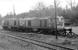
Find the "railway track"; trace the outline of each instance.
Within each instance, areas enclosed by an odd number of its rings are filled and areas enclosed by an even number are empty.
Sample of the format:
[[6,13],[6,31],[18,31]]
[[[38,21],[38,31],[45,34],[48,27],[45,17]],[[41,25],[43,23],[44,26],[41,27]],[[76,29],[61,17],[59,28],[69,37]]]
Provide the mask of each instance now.
[[[70,47],[65,46],[56,44],[51,43],[53,44],[51,44],[44,42],[36,40],[35,40],[21,36],[20,36],[13,34],[11,33],[13,32],[9,32],[8,30],[8,32],[4,30],[1,30],[1,33],[6,33],[6,35],[7,35],[10,37],[21,40],[26,42],[26,41],[39,46],[42,47],[53,50],[77,50],[77,49],[70,46]],[[8,34],[8,33],[9,33],[10,34]]]

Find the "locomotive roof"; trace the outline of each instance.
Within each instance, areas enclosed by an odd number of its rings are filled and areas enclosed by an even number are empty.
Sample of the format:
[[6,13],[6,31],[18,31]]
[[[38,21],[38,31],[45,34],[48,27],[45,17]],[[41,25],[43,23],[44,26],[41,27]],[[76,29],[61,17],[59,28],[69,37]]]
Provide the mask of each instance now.
[[[51,17],[40,17],[42,18],[38,17],[33,17],[31,18],[22,18],[23,19],[29,20],[38,19],[47,19]],[[20,18],[20,19],[21,19],[21,18]]]
[[[48,19],[53,18],[55,17],[48,16],[46,17],[34,17],[22,18],[8,18],[3,20],[13,20],[18,19],[23,20],[21,19],[25,20],[24,19],[28,20],[39,19]],[[58,19],[60,16],[57,16]]]

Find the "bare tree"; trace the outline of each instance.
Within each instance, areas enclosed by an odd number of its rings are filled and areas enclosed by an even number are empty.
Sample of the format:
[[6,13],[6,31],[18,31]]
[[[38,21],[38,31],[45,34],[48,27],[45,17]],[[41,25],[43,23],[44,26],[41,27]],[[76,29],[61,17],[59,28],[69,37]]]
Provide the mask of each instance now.
[[66,1],[67,3],[71,8],[72,10],[73,7],[73,5],[74,7],[76,3],[75,0],[69,0],[71,1]]
[[14,17],[16,14],[15,9],[15,5],[13,5],[13,11]]
[[40,3],[37,3],[34,10],[36,11],[36,15],[37,17],[41,17],[42,15],[41,10],[45,9],[46,7],[42,2],[38,2]]
[[58,10],[60,6],[61,2],[60,0],[54,0],[54,5],[56,16],[60,13],[59,12]]
[[40,2],[36,5],[35,10],[41,10],[45,8],[45,5],[41,2]]
[[[54,0],[55,3],[56,1],[56,7],[59,7],[61,2],[59,1],[61,0]],[[54,3],[54,5],[55,5],[55,4]]]

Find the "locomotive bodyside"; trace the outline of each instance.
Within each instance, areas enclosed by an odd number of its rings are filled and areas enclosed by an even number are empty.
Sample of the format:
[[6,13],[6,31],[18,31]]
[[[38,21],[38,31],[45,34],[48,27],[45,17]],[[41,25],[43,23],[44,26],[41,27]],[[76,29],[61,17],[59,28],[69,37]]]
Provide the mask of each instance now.
[[[43,31],[44,32],[55,31],[56,27],[55,23],[55,19],[54,18],[50,18],[46,17],[47,18],[22,18],[16,19],[18,18],[12,18],[4,20],[3,19],[4,22],[2,23],[3,25],[4,30],[5,28],[4,29],[5,25],[8,29],[13,30],[18,30],[25,31],[34,32],[38,32]],[[63,22],[60,21],[61,23],[61,28],[63,26]],[[59,24],[59,18],[57,18],[58,20],[57,19],[58,23],[57,26]],[[60,19],[61,21],[61,18]]]

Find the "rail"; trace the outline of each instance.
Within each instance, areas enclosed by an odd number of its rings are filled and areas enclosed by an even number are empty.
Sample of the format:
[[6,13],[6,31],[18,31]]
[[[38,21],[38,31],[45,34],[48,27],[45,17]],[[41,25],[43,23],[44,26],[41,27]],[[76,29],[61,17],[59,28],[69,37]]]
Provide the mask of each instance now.
[[[61,45],[55,44],[51,43],[53,44],[51,44],[44,42],[40,41],[27,38],[18,36],[15,36],[11,34],[5,34],[13,38],[15,38],[26,42],[27,41],[33,44],[37,45],[41,47],[47,48],[53,50],[78,50],[75,48],[73,48],[69,46],[69,47]],[[3,31],[4,33],[4,30]],[[11,32],[10,31],[10,33],[11,33]]]
[[55,44],[51,44],[39,41],[26,38],[18,37],[12,35],[8,35],[8,36],[21,40],[26,42],[26,41],[39,46],[42,47],[54,50],[75,50],[77,48],[72,48],[60,45]]

